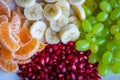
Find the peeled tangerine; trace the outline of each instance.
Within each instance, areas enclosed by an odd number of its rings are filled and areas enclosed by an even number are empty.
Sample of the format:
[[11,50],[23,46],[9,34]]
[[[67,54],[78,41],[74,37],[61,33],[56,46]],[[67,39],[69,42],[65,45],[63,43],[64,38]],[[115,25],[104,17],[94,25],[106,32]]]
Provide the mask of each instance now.
[[34,38],[33,38],[25,44],[21,45],[21,47],[15,54],[15,58],[21,60],[23,60],[29,58],[33,55],[34,55],[35,51],[36,53],[39,47],[39,43],[38,39]]
[[0,67],[4,70],[8,72],[13,72],[17,70],[18,70],[18,66],[16,62],[12,61],[5,63],[7,62],[4,62],[0,57]]
[[10,38],[10,32],[9,23],[5,22],[3,23],[1,23],[0,28],[0,38],[1,44],[5,47],[10,51],[12,52],[16,52],[20,47],[21,46],[17,43],[13,41],[15,40],[12,40],[11,36]]

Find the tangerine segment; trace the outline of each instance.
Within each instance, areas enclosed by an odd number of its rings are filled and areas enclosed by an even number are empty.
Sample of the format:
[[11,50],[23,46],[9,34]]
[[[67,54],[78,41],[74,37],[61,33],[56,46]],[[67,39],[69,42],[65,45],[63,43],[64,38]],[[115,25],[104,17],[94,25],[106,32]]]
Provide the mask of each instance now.
[[11,61],[14,59],[13,53],[8,50],[4,47],[2,47],[1,51],[1,55],[2,59],[6,62]]
[[20,30],[19,35],[20,41],[24,44],[28,42],[30,39],[31,41],[31,36],[29,30],[26,28],[22,27]]
[[8,22],[8,17],[4,15],[1,15],[0,18],[0,23],[4,22]]
[[10,22],[11,28],[13,32],[18,33],[20,28],[20,22],[21,24],[20,19],[20,18],[18,14],[16,12],[12,11],[11,21]]
[[29,59],[23,60],[19,60],[15,59],[14,61],[18,64],[26,64],[32,61],[30,57]]
[[36,53],[39,47],[39,43],[38,39],[34,38],[32,38],[32,39],[22,46],[21,47],[15,54],[15,58],[19,60],[22,60],[27,59],[34,55],[35,51]]
[[5,47],[10,51],[12,52],[16,52],[20,47],[20,45],[14,42],[10,37],[10,33],[9,29],[10,31],[9,24],[10,23],[3,22],[5,23],[1,23],[0,28],[0,38],[1,44]]
[[6,63],[7,62],[4,62],[0,57],[0,67],[4,70],[8,72],[14,72],[18,70],[18,66],[16,62],[11,61]]
[[0,0],[0,15],[7,15],[5,16],[10,17],[10,10],[8,6],[4,0]]
[[45,47],[47,44],[42,43],[44,42],[39,42],[39,47],[38,51],[42,51]]

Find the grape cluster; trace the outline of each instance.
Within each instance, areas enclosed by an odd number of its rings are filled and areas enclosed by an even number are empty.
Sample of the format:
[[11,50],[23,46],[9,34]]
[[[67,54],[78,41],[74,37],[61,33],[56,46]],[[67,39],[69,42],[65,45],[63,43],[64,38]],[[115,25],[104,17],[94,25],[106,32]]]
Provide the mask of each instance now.
[[108,75],[108,74],[111,69],[114,74],[120,73],[120,0],[87,0],[83,6],[87,17],[85,20],[82,20],[81,27],[80,26],[81,35],[79,39],[76,43],[76,49],[82,51],[88,50],[90,49],[92,53],[90,54],[89,58],[89,62],[94,63],[99,62],[98,69],[99,72],[101,76],[105,76]]

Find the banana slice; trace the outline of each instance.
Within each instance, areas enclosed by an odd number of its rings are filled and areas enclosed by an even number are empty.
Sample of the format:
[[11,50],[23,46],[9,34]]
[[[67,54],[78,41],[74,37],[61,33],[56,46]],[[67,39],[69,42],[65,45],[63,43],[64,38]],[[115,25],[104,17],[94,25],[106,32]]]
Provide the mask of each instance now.
[[33,37],[38,38],[36,39],[40,40],[44,39],[44,34],[47,27],[45,23],[41,21],[37,21],[33,23],[30,28],[30,32],[32,36]]
[[61,7],[59,7],[54,4],[48,4],[44,7],[43,14],[44,16],[48,21],[53,20],[58,20],[62,14],[62,10],[59,8]]
[[72,5],[72,8],[73,10],[79,18],[80,20],[84,20],[86,17],[85,12],[83,7],[79,5]]
[[24,14],[27,19],[30,20],[38,20],[42,18],[42,15],[43,9],[41,5],[37,3],[34,4],[34,5],[30,7],[26,7],[24,10]]
[[50,26],[53,31],[58,32],[62,29],[60,28],[62,28],[66,25],[67,25],[69,21],[67,17],[64,15],[63,15],[56,21],[51,20],[50,22]]
[[61,8],[63,14],[68,17],[70,16],[70,5],[68,1],[64,0],[60,0],[54,4]]
[[73,24],[77,25],[78,29],[81,25],[81,21],[76,17],[78,16],[71,16],[67,19],[69,19],[69,23],[72,24]]
[[16,4],[21,7],[30,7],[34,5],[36,1],[37,0],[15,0]]
[[73,5],[81,5],[86,1],[84,0],[69,0],[70,4]]
[[47,42],[47,43],[52,44],[56,44],[60,42],[60,37],[59,39],[58,33],[57,33],[50,29],[52,28],[48,27],[45,34],[45,38]]
[[60,32],[61,41],[66,44],[67,42],[76,40],[80,35],[80,32],[75,24],[69,24],[67,25],[63,28],[62,29]]
[[43,0],[48,3],[53,3],[59,0]]

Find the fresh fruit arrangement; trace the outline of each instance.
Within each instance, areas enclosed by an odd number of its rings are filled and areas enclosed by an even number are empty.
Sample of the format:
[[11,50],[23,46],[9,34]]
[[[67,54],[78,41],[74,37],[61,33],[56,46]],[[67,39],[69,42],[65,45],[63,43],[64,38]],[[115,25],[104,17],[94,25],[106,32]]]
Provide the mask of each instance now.
[[[4,0],[0,0],[0,67],[4,70],[8,72],[12,72],[20,70],[17,74],[25,80],[83,80],[101,80],[100,76],[107,76],[111,70],[115,74],[120,73],[120,15],[120,0]],[[8,7],[7,3],[14,2],[16,7],[13,11]]]

